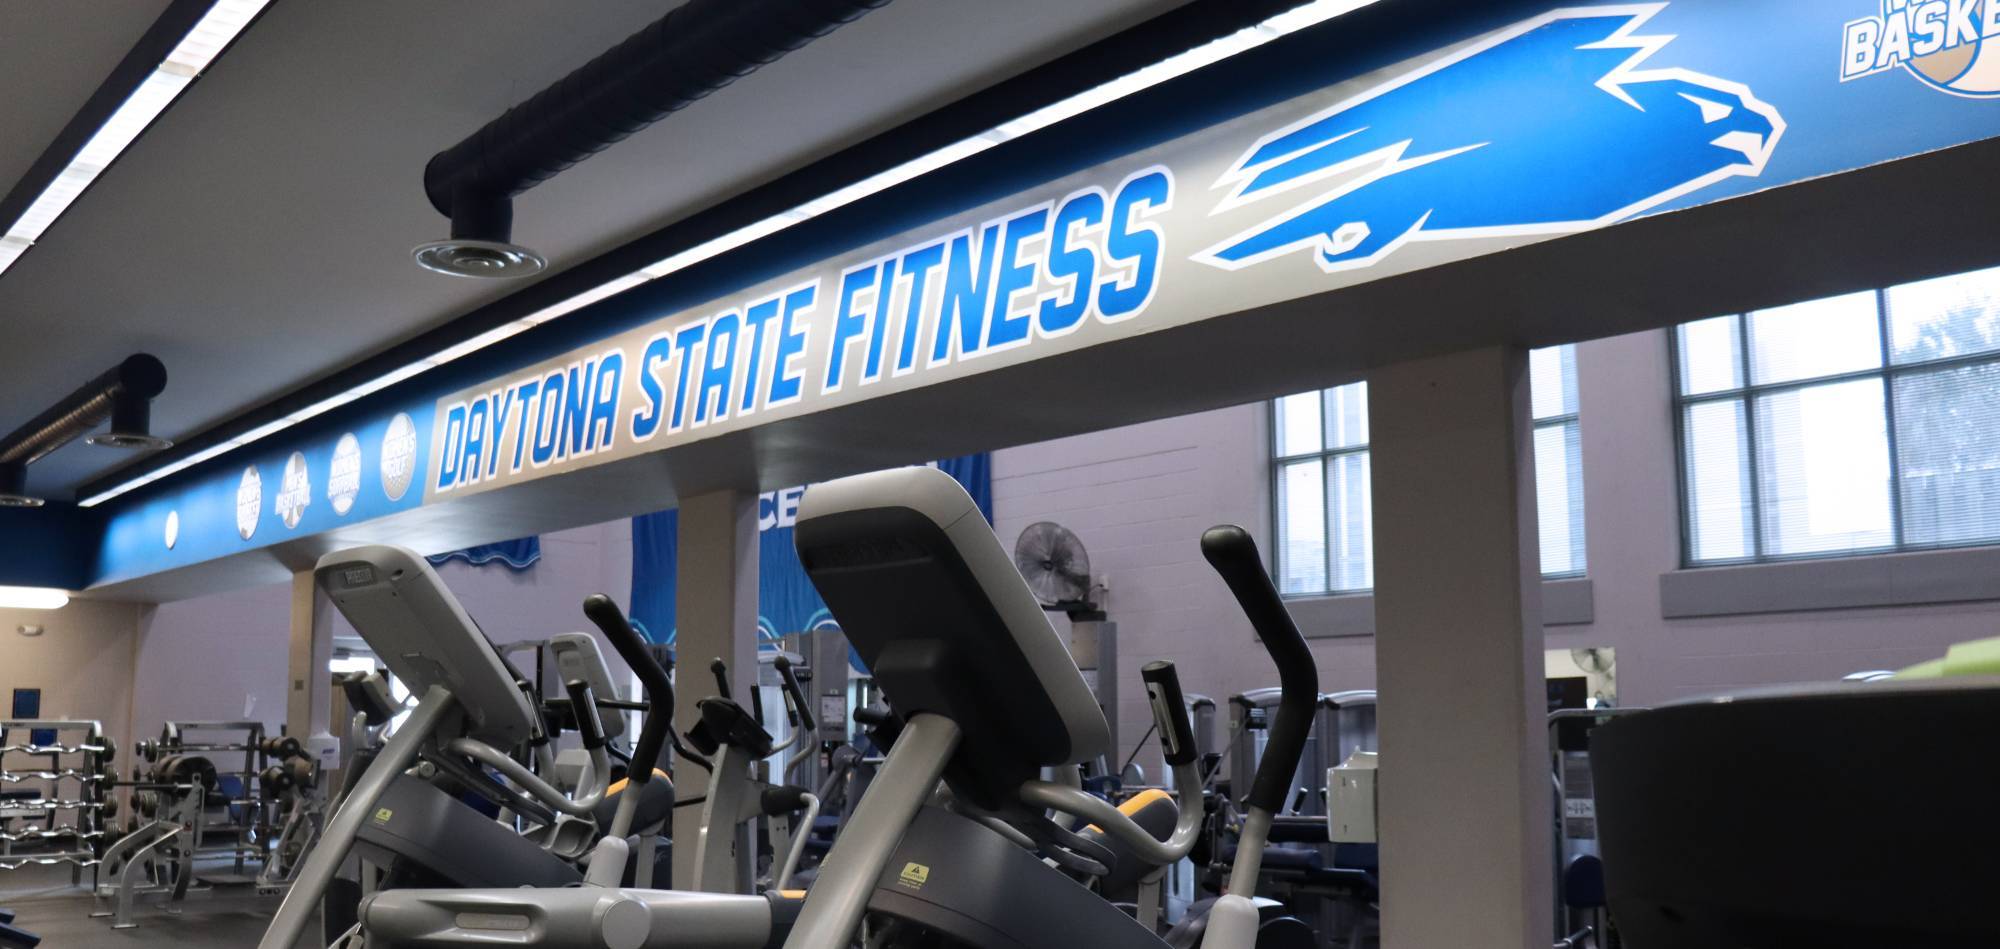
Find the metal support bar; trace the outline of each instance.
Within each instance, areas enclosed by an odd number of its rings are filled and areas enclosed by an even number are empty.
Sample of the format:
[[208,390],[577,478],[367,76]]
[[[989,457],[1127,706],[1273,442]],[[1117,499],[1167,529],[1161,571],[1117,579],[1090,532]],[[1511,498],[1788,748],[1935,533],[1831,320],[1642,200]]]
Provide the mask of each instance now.
[[324,893],[347,854],[361,826],[394,779],[415,761],[421,745],[430,738],[444,716],[456,704],[453,694],[440,686],[432,686],[399,730],[392,737],[332,817],[319,844],[306,859],[259,945],[259,949],[293,949],[317,909]]
[[962,733],[954,721],[922,712],[911,719],[892,748],[868,794],[858,803],[846,827],[822,865],[822,871],[782,949],[846,949],[858,927],[876,883],[911,822],[935,789],[942,772],[959,745]]

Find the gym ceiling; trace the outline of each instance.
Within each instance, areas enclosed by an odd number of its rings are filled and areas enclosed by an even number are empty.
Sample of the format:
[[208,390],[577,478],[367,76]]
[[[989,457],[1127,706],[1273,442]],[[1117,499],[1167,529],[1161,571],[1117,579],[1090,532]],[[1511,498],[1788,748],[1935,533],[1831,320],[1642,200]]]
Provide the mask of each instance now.
[[[1178,5],[1180,0],[931,0],[891,3],[516,199],[515,236],[549,257],[549,271],[524,281],[473,281],[430,274],[412,264],[412,247],[445,236],[446,222],[423,197],[422,172],[428,158],[672,8],[662,0],[349,2],[275,1],[0,279],[0,432],[9,431],[129,353],[152,352],[166,363],[171,381],[153,408],[153,431],[181,440],[591,257],[832,152]],[[173,2],[166,0],[104,0],[92,3],[0,3],[0,193],[12,190]],[[78,486],[133,460],[132,455],[75,442],[32,467],[37,492],[67,501]]]

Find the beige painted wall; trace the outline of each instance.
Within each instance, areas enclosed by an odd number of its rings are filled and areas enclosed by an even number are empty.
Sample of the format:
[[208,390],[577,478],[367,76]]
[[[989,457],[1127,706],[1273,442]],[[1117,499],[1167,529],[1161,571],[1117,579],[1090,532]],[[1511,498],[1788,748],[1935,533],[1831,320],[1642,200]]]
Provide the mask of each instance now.
[[[8,703],[0,708],[0,717],[11,713],[14,688],[41,688],[42,718],[95,719],[122,745],[130,734],[131,699],[135,664],[135,631],[149,607],[125,603],[76,600],[55,611],[0,609],[0,698]],[[27,638],[17,631],[24,625],[43,627],[42,635]]]

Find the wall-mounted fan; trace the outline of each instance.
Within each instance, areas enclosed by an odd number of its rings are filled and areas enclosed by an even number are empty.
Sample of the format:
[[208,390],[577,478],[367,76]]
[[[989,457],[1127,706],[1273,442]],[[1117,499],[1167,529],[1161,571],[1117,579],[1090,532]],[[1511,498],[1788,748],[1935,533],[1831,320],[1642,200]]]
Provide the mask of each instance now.
[[1079,538],[1071,531],[1056,523],[1043,521],[1029,525],[1018,537],[1014,553],[1014,562],[1045,610],[1070,614],[1097,613],[1099,609],[1093,596],[1095,591],[1087,552]]

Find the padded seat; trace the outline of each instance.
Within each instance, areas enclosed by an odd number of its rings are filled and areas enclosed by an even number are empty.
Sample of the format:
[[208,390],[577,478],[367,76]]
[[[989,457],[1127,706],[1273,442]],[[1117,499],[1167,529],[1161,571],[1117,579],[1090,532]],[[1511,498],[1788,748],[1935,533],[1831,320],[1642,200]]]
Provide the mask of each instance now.
[[[1134,890],[1142,878],[1157,867],[1133,854],[1130,846],[1119,838],[1111,837],[1093,824],[1082,832],[1083,837],[1110,850],[1114,858],[1110,864],[1110,872],[1101,878],[1100,891],[1108,894],[1125,894]],[[1121,803],[1118,809],[1155,838],[1162,841],[1169,839],[1179,818],[1179,807],[1165,790],[1150,789]]]
[[[658,825],[670,819],[676,800],[675,791],[670,778],[662,771],[655,769],[653,779],[642,785],[641,796],[631,825],[634,833]],[[593,810],[592,815],[600,830],[607,830],[613,821],[619,801],[630,786],[628,780],[621,780],[609,786],[602,800]]]

